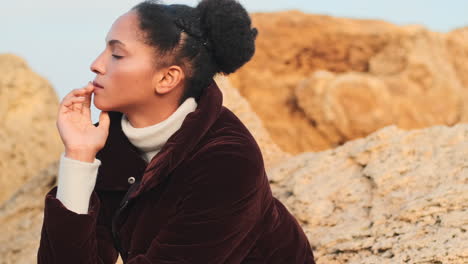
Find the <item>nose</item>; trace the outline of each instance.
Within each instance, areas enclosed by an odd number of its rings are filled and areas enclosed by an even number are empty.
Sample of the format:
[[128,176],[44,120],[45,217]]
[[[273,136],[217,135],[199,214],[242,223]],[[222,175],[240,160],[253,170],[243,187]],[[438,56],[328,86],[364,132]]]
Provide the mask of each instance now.
[[98,74],[104,74],[104,68],[102,63],[100,59],[102,54],[101,54],[94,60],[90,66],[90,70],[95,73]]

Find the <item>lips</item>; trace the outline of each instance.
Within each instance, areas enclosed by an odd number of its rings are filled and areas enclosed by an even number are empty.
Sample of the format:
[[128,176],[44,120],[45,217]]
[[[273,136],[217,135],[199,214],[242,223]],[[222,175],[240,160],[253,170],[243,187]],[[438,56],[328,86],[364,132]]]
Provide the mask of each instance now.
[[95,81],[93,81],[93,85],[98,88],[102,88],[100,89],[104,88],[104,87]]

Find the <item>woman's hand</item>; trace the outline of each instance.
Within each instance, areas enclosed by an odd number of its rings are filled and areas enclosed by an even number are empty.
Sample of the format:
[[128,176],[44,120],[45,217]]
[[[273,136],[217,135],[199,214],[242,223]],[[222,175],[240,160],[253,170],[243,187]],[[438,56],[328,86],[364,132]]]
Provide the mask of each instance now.
[[56,124],[65,148],[65,156],[74,159],[87,162],[93,162],[97,152],[104,147],[108,134],[110,122],[108,113],[101,111],[99,119],[99,126],[95,127],[92,122],[90,108],[92,92],[95,88],[91,81],[88,85],[81,89],[74,89],[64,97],[60,105]]

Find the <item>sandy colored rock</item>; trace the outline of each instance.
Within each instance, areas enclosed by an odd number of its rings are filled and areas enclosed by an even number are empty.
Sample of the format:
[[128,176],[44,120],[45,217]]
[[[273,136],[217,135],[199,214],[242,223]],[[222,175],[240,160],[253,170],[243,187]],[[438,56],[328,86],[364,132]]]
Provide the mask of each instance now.
[[24,184],[5,202],[0,207],[0,256],[0,264],[26,264],[37,263],[37,252],[39,245],[40,234],[43,220],[43,215],[45,195],[52,187],[56,185],[56,180],[58,168],[58,162],[54,162],[49,167],[30,179]]
[[[294,153],[323,150],[337,146],[349,140],[365,136],[391,123],[405,129],[415,129],[437,125],[450,125],[468,121],[468,105],[463,103],[468,100],[467,58],[466,29],[446,34],[431,32],[420,26],[396,26],[382,21],[349,19],[307,14],[298,11],[252,14],[253,25],[259,29],[256,54],[249,63],[229,77],[232,83],[250,103],[279,147],[287,152]],[[391,101],[381,104],[382,98],[372,101],[379,92]],[[298,86],[304,87],[304,81],[307,87],[308,92],[298,93]],[[315,72],[325,71],[335,74],[333,78]],[[371,109],[372,113],[366,113],[365,109]],[[390,116],[381,116],[387,111]],[[321,96],[314,97],[320,90]]]
[[363,137],[382,127],[392,124],[394,120],[400,116],[399,110],[405,110],[398,107],[394,104],[393,98],[384,82],[378,78],[362,73],[352,73],[336,74],[326,71],[316,71],[310,79],[305,80],[298,85],[294,91],[298,102],[298,106],[302,109],[307,118],[314,121],[314,125],[321,135],[324,138],[333,145],[339,145],[351,139],[358,137]]
[[306,152],[287,160],[271,170],[269,176],[275,196],[279,197],[297,218],[304,228],[313,247],[318,263],[467,263],[468,225],[468,159],[468,124],[459,124],[453,127],[437,126],[420,130],[405,131],[393,126],[383,128],[365,138],[347,142],[341,147],[317,153]]
[[0,59],[0,102],[0,185],[2,190],[0,194],[0,204],[7,199],[25,182],[41,170],[46,168],[58,158],[63,147],[55,124],[58,107],[58,98],[50,84],[43,78],[32,71],[24,60],[14,55],[8,54],[1,54]]
[[468,87],[468,75],[466,74],[468,71],[468,64],[466,59],[468,56],[468,27],[463,27],[465,28],[460,28],[448,33],[446,39],[447,44],[451,59],[458,77],[461,81],[463,83],[464,87]]

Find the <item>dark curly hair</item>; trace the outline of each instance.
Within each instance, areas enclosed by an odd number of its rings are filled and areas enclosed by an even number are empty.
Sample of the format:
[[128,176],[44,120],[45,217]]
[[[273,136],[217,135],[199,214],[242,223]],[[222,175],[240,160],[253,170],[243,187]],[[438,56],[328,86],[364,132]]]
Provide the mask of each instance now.
[[184,93],[179,101],[179,105],[189,97],[193,97],[198,100],[204,88],[209,84],[216,73],[227,75],[234,72],[251,59],[255,52],[255,42],[258,32],[256,28],[251,28],[251,20],[248,13],[237,0],[202,0],[195,8],[178,4],[166,5],[156,0],[150,0],[139,3],[130,10],[136,10],[140,21],[140,28],[144,34],[143,39],[147,44],[154,47],[157,59],[155,63],[157,68],[173,65],[178,65],[183,69],[186,76]]

